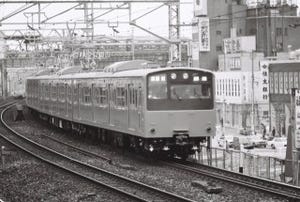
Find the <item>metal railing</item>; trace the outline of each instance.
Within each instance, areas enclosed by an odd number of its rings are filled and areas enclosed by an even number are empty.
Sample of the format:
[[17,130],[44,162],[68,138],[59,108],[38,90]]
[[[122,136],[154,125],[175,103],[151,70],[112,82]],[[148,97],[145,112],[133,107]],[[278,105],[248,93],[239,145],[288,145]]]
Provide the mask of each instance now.
[[[272,157],[256,155],[241,151],[237,150],[216,148],[212,148],[208,149],[205,145],[200,147],[200,152],[195,154],[194,157],[198,163],[204,164],[223,169],[241,173],[251,176],[264,178],[277,181],[284,182],[288,181],[285,175],[285,165],[288,163],[294,163],[291,161]],[[297,174],[300,167],[298,160],[297,170]],[[299,186],[299,182],[294,182],[294,184]]]

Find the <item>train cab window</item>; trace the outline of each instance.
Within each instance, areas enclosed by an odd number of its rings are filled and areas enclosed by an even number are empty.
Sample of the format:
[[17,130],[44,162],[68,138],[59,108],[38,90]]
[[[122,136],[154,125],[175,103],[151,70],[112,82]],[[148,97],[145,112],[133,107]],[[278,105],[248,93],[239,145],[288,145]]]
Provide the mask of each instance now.
[[171,99],[201,99],[210,98],[211,94],[210,86],[208,85],[172,85],[171,88]]
[[167,85],[166,74],[158,74],[160,75],[156,75],[150,76],[148,86],[148,99],[166,99],[167,97]]
[[147,107],[148,110],[191,110],[212,109],[214,105],[212,90],[213,84],[213,76],[211,73],[194,70],[168,70],[163,73],[153,73],[148,76]]

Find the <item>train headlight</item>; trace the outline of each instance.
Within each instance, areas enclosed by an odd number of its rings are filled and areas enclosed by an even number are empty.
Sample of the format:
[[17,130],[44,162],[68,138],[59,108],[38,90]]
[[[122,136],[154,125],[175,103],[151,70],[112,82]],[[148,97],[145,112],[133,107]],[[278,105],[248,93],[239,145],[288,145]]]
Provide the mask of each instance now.
[[194,82],[198,82],[200,80],[199,76],[194,76],[193,79]]
[[189,77],[188,73],[183,73],[183,79],[188,79]]
[[172,73],[171,75],[171,79],[173,79],[173,80],[177,78],[177,77],[176,73]]
[[154,151],[154,147],[151,145],[149,145],[149,151],[152,152]]

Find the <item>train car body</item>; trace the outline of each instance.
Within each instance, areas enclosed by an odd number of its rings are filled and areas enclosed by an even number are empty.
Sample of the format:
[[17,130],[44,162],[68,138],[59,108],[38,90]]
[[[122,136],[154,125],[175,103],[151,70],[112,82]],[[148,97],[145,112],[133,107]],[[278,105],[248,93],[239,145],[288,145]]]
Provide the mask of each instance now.
[[80,132],[91,131],[102,140],[109,139],[120,145],[128,146],[152,152],[167,152],[181,156],[192,154],[201,141],[215,134],[215,124],[216,118],[214,106],[214,75],[209,71],[196,68],[152,68],[149,62],[139,60],[135,61],[118,62],[105,68],[103,72],[96,72],[59,75],[57,74],[31,77],[26,81],[26,100],[28,107],[39,113],[40,117],[61,128],[70,129]]

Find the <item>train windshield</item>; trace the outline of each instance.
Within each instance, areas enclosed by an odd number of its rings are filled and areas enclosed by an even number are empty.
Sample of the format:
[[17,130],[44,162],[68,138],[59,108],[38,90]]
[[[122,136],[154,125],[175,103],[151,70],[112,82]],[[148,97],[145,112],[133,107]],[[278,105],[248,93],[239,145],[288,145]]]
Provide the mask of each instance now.
[[171,99],[176,99],[180,100],[185,99],[195,99],[206,98],[210,98],[210,88],[206,85],[173,85],[170,87]]
[[148,110],[186,110],[213,109],[213,103],[212,74],[207,72],[187,70],[173,70],[162,73],[148,75],[148,85],[147,106]]

